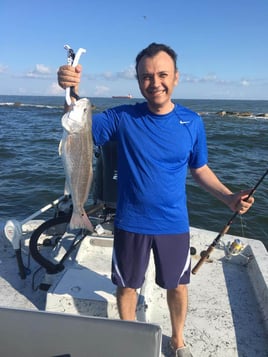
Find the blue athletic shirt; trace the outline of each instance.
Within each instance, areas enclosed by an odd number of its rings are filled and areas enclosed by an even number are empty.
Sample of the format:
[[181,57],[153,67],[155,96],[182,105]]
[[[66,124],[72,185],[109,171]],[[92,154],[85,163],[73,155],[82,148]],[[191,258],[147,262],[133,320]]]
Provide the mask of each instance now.
[[124,105],[113,108],[93,116],[92,128],[93,138],[95,145],[101,145],[110,140],[116,140],[118,144],[117,152],[118,162],[118,172],[117,203],[115,226],[126,231],[144,234],[174,234],[189,232],[189,223],[186,198],[186,177],[188,168],[198,168],[204,166],[207,162],[207,152],[206,137],[202,119],[198,114],[180,105],[176,105],[170,113],[162,115],[153,114],[149,110],[146,102],[133,105]]

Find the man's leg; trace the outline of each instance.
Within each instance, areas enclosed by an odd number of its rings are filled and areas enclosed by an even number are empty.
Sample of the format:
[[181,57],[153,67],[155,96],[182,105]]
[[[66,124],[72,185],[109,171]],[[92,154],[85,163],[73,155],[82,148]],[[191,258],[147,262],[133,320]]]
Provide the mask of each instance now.
[[172,336],[171,340],[172,344],[175,349],[180,348],[184,346],[184,337],[183,332],[187,313],[188,305],[188,290],[187,285],[179,285],[176,289],[167,290],[167,300],[170,313],[171,322],[172,330]]
[[137,297],[136,290],[131,288],[119,287],[117,289],[117,302],[119,313],[120,318],[123,320],[135,320],[136,318],[136,313]]
[[120,318],[124,320],[136,320],[136,314],[137,298],[136,289],[142,286],[149,260],[152,241],[152,237],[146,235],[126,231],[115,228],[112,262],[112,281],[117,287],[117,302]]

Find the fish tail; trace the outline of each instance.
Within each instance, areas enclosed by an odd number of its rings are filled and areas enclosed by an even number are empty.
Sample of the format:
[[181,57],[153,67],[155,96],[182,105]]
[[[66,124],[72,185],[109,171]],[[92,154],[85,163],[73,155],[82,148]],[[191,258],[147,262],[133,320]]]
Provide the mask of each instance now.
[[70,222],[70,229],[76,229],[80,228],[82,229],[86,229],[92,232],[94,231],[93,225],[92,224],[89,219],[84,209],[82,212],[73,212]]

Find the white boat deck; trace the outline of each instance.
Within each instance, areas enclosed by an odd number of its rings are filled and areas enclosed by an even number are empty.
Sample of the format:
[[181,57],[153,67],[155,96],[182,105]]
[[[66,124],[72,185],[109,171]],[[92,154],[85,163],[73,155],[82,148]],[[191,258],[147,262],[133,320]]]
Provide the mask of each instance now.
[[[189,287],[189,310],[185,330],[185,340],[190,345],[193,357],[268,357],[268,275],[267,252],[261,241],[242,239],[246,247],[243,253],[247,258],[239,255],[227,260],[223,249],[215,249],[211,255],[211,262],[205,263],[196,275],[192,275]],[[110,280],[110,272],[112,245],[112,238],[96,238],[87,236],[83,241],[74,255],[66,261],[66,268],[64,272],[54,276],[55,282],[49,291],[46,299],[46,292],[33,292],[31,286],[31,274],[26,280],[22,281],[19,276],[13,249],[7,243],[0,240],[0,305],[4,306],[34,309],[99,316],[106,316],[110,318],[118,318],[114,293],[115,287]],[[171,332],[164,290],[157,287],[154,282],[154,271],[152,261],[147,274],[146,283],[140,292],[137,316],[138,320],[156,323],[161,325],[163,333],[162,356],[170,356],[168,345]],[[198,261],[200,252],[208,247],[218,233],[191,228],[191,246],[196,248],[198,254],[192,257],[192,266]],[[228,235],[223,237],[223,242],[233,241],[235,237]]]

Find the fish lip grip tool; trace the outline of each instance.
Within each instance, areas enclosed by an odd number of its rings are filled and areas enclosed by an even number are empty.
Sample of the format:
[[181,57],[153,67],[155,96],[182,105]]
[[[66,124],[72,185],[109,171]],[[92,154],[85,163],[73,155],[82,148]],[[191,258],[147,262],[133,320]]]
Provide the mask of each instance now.
[[[86,49],[82,48],[79,48],[76,54],[75,53],[72,48],[68,45],[64,45],[64,47],[67,51],[67,64],[73,66],[71,67],[76,67],[82,54],[85,53],[86,53]],[[68,106],[69,106],[72,104],[71,97],[72,95],[77,101],[79,98],[79,96],[73,91],[73,87],[67,87],[65,93],[65,99]]]

